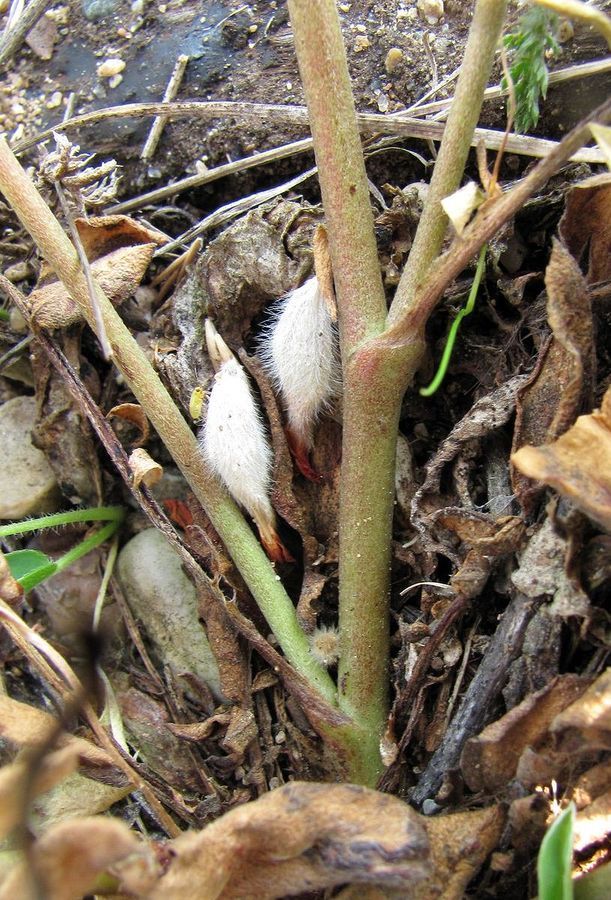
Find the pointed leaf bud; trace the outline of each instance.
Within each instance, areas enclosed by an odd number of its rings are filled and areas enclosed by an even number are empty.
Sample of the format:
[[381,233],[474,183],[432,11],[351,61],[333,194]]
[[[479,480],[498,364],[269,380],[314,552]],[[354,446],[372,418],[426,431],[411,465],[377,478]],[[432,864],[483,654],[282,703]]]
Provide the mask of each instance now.
[[201,435],[202,446],[207,460],[234,499],[247,511],[256,523],[262,542],[271,558],[276,561],[288,561],[292,558],[277,536],[275,514],[270,501],[272,462],[272,452],[267,437],[263,420],[257,406],[245,371],[209,320],[205,320],[205,332],[208,351],[216,372],[212,389],[209,396],[207,414]]

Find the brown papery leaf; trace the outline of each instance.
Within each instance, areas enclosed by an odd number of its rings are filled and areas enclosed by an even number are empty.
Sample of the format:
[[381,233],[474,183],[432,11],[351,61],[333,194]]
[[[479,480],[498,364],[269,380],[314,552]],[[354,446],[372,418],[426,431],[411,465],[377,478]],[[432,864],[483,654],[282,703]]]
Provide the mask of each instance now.
[[579,745],[584,743],[591,749],[611,749],[611,667],[599,676],[586,692],[554,719],[551,728],[553,732],[563,736],[563,743],[579,738]]
[[573,256],[585,266],[586,260],[581,258],[587,253],[587,282],[591,284],[611,278],[611,183],[607,174],[603,184],[581,187],[577,185],[569,192],[565,211],[559,226],[559,234]]
[[[0,737],[18,747],[26,747],[37,746],[46,740],[51,731],[55,731],[56,721],[53,716],[34,707],[15,700],[5,695],[0,694]],[[108,753],[84,738],[61,734],[56,743],[60,747],[69,745],[76,748],[80,762],[98,768],[105,768],[113,765],[113,761]]]
[[546,688],[530,695],[521,703],[500,719],[485,728],[477,737],[471,738],[466,742],[461,758],[461,769],[466,783],[473,792],[483,791],[493,794],[504,788],[516,773],[521,756],[530,745],[536,746],[543,740],[554,717],[585,691],[588,685],[588,680],[572,675],[558,676]]
[[182,836],[173,842],[172,849],[176,855],[167,873],[150,896],[150,900],[268,900],[326,888],[343,883],[367,883],[407,889],[429,874],[428,839],[420,818],[409,806],[396,798],[357,786],[293,782],[226,814],[201,832]]
[[27,759],[8,764],[0,769],[0,838],[4,838],[13,827],[18,824],[24,811],[23,803],[24,779],[33,778],[33,782],[29,787],[29,792],[32,797],[47,791],[76,769],[78,762],[78,749],[73,745],[69,745],[45,756],[33,773],[28,769]]
[[13,577],[10,570],[4,554],[0,550],[0,598],[13,608],[17,607],[23,595],[23,589]]
[[611,387],[606,393],[600,410],[586,416],[579,417],[573,427],[552,444],[539,447],[526,446],[512,455],[512,464],[527,476],[544,482],[572,500],[579,508],[602,527],[611,533]]
[[[119,305],[132,295],[141,282],[156,248],[166,240],[160,233],[143,227],[127,216],[108,216],[75,221],[87,256],[94,279],[114,305]],[[55,274],[47,265],[43,264],[37,287],[29,296],[32,312],[39,324],[43,327],[54,329],[73,324],[82,318],[77,306]]]
[[[594,363],[592,314],[586,283],[574,259],[559,241],[554,241],[552,252],[545,276],[547,291],[547,315],[554,335],[543,347],[533,374],[518,396],[513,443],[514,452],[526,444],[538,446],[555,439],[569,428],[580,411],[584,400],[591,402]],[[523,477],[523,470],[517,472],[512,472],[513,487],[525,511],[531,512],[540,490]]]
[[487,857],[497,847],[505,822],[505,814],[499,805],[485,809],[427,818],[427,830],[431,845],[432,876],[421,888],[417,888],[414,896],[422,900],[463,900],[467,886]]
[[163,467],[149,456],[146,450],[142,448],[137,448],[129,455],[129,463],[132,473],[133,482],[136,488],[143,484],[148,487],[152,487],[160,481],[163,473]]
[[[94,891],[97,878],[110,869],[120,870],[122,864],[129,864],[130,890],[142,896],[156,881],[160,872],[151,850],[136,837],[126,824],[116,819],[100,817],[87,817],[58,824],[52,828],[34,844],[30,857],[32,864],[19,864],[8,876],[0,888],[0,900],[30,900],[42,896],[49,900],[75,900]],[[135,878],[134,856],[140,857],[140,878]]]
[[137,447],[146,444],[150,435],[150,424],[140,404],[134,403],[122,403],[110,409],[105,418],[117,417],[134,425],[139,429],[140,435],[136,441],[132,442],[132,446]]

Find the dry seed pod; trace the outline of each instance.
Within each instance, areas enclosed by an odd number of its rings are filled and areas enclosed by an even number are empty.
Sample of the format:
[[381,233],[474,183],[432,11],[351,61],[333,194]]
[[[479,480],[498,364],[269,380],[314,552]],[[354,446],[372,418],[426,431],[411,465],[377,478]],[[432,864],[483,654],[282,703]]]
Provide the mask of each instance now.
[[334,324],[335,312],[332,283],[324,229],[319,229],[315,237],[314,251],[317,274],[289,294],[279,302],[276,315],[261,344],[261,355],[266,369],[282,398],[287,417],[287,434],[290,446],[300,471],[307,477],[314,480],[320,479],[309,463],[308,455],[312,445],[313,428],[319,414],[341,391],[341,378],[337,336]]
[[232,496],[249,514],[254,520],[267,553],[273,561],[292,561],[292,557],[283,545],[276,531],[276,518],[270,500],[272,461],[272,453],[265,431],[265,426],[254,399],[246,373],[210,321],[206,319],[205,330],[208,352],[216,373],[209,399],[206,419],[201,434],[201,443],[208,462]]

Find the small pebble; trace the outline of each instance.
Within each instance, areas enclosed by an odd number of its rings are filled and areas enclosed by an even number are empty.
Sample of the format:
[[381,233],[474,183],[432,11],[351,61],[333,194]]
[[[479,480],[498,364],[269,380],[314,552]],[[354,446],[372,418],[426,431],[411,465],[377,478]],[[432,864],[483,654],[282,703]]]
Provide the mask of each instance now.
[[114,74],[109,80],[109,88],[112,89],[116,88],[123,80],[123,76],[120,74]]
[[28,516],[45,514],[57,510],[60,496],[55,476],[44,454],[32,444],[31,434],[36,421],[36,400],[32,397],[18,397],[4,403],[0,408],[0,442],[3,454],[3,464],[0,468],[0,519],[18,520]]
[[126,65],[124,60],[117,58],[107,58],[104,62],[97,66],[97,75],[101,78],[110,78],[118,74],[124,70]]
[[119,0],[81,0],[81,8],[85,17],[89,21],[96,21],[110,15],[117,10],[119,4]]
[[437,24],[444,14],[444,5],[443,0],[418,0],[417,7],[422,17],[428,24],[432,25]]
[[63,95],[61,91],[55,91],[48,100],[46,104],[47,109],[53,109],[58,108],[61,104],[63,99]]
[[394,47],[388,51],[385,61],[385,70],[389,75],[394,72],[404,59],[404,53],[400,48]]
[[354,51],[357,53],[362,52],[366,50],[370,47],[370,41],[366,36],[362,35],[358,35],[355,40],[354,45]]

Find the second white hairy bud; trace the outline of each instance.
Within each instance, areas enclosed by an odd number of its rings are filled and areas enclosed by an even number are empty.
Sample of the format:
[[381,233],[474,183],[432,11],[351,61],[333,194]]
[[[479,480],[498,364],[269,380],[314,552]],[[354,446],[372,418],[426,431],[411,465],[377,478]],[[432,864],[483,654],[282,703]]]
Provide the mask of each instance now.
[[208,319],[205,325],[208,350],[216,372],[212,389],[209,396],[207,413],[201,436],[204,453],[211,467],[223,482],[235,500],[246,509],[256,523],[263,543],[270,556],[277,561],[290,559],[276,532],[274,511],[270,502],[272,454],[261,415],[254,399],[246,373]]
[[261,353],[265,366],[281,396],[286,410],[288,427],[300,445],[307,449],[311,447],[313,426],[319,413],[340,392],[341,382],[337,338],[329,307],[323,295],[317,277],[313,276],[300,287],[289,293],[279,304],[279,312],[264,339]]

